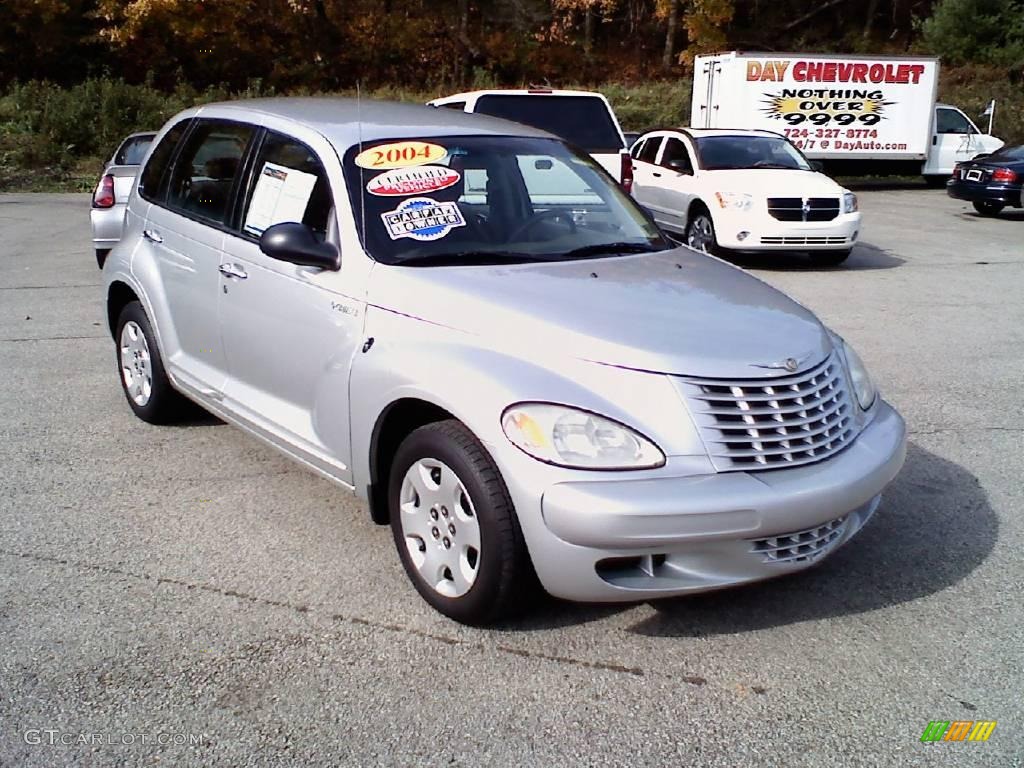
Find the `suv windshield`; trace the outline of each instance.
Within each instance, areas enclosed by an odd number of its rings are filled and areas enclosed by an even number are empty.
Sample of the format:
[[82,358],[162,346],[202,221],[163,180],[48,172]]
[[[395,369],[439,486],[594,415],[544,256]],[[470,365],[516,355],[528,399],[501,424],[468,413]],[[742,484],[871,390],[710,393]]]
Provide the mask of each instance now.
[[800,152],[787,140],[781,137],[740,135],[701,136],[695,140],[701,168],[707,170],[771,168],[810,170],[810,165]]
[[602,99],[594,96],[568,95],[503,95],[492,94],[479,97],[473,112],[510,120],[546,131],[560,137],[592,154],[617,153],[626,148],[623,139],[613,121],[608,107]]
[[520,261],[551,261],[663,250],[671,247],[648,217],[594,161],[554,139],[471,136],[384,140],[353,147],[345,154],[344,170],[355,217],[366,251],[377,261],[422,266],[430,264],[489,264]]

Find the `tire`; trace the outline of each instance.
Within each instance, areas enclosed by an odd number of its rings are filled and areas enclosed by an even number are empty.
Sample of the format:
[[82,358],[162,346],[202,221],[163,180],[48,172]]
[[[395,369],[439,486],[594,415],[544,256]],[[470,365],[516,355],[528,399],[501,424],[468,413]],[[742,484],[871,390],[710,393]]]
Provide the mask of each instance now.
[[972,204],[977,213],[982,216],[989,217],[994,217],[999,215],[1004,208],[1006,204],[996,201],[973,201]]
[[171,386],[166,374],[152,327],[142,306],[137,300],[126,305],[120,313],[116,328],[117,361],[119,378],[128,403],[137,417],[151,424],[167,424],[178,420],[186,410],[188,401]]
[[484,625],[509,617],[520,609],[536,581],[509,493],[493,460],[473,434],[455,419],[425,425],[412,432],[397,449],[389,480],[389,510],[393,538],[405,571],[424,600],[445,616],[467,625]]
[[697,250],[713,255],[721,254],[722,250],[718,245],[713,220],[710,214],[705,208],[701,207],[694,210],[687,223],[685,241],[688,246]]
[[923,177],[927,186],[931,188],[941,188],[945,187],[949,176],[945,175],[926,175]]
[[850,255],[853,249],[845,250],[810,252],[810,258],[813,264],[817,266],[837,266],[843,263]]
[[95,254],[98,266],[102,270],[104,266],[106,259],[110,252],[110,249],[96,249]]

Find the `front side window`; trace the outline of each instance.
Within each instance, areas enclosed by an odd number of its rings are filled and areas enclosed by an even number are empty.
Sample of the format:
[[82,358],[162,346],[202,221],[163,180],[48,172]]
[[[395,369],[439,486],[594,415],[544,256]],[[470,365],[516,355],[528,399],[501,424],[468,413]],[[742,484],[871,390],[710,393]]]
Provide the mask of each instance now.
[[188,215],[198,217],[214,223],[227,224],[234,186],[241,172],[242,157],[255,131],[251,125],[210,120],[198,122],[188,137],[173,167],[168,188],[167,205]]
[[661,160],[661,165],[668,168],[692,171],[692,167],[687,149],[682,140],[671,137],[666,139],[665,149],[664,149]]
[[333,203],[330,186],[323,166],[313,150],[297,140],[269,131],[258,154],[242,220],[242,231],[257,238],[266,229],[275,224],[286,222],[305,223],[322,241],[326,236]]
[[165,177],[166,172],[177,147],[185,133],[190,121],[183,120],[172,127],[166,134],[154,150],[142,171],[138,189],[139,194],[144,198],[151,201],[161,201],[164,190],[161,186],[161,182]]
[[699,137],[696,141],[696,148],[700,166],[703,170],[758,169],[756,168],[777,169],[810,170],[810,165],[801,153],[785,138],[773,136],[727,135]]
[[936,132],[940,134],[966,134],[974,132],[972,126],[968,120],[962,113],[957,110],[945,108],[938,108],[936,114]]
[[345,154],[344,169],[355,218],[366,251],[379,262],[417,266],[445,263],[491,264],[507,262],[549,261],[654,251],[669,247],[653,223],[591,157],[575,151],[558,139],[472,136],[380,141],[350,148]]

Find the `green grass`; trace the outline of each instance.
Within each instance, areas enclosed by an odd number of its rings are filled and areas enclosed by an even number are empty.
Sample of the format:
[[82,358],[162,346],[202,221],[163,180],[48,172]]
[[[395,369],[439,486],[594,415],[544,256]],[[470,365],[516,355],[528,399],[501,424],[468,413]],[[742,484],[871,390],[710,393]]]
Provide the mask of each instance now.
[[[217,100],[276,94],[255,81],[243,92],[233,94],[215,87],[200,92],[184,84],[168,94],[145,84],[137,85],[110,78],[91,79],[69,89],[38,81],[13,85],[0,95],[0,191],[90,191],[106,159],[124,136],[134,131],[158,129],[174,113],[195,104]],[[978,116],[991,97],[998,99],[995,132],[1010,143],[1024,142],[1024,89],[997,70],[966,67],[944,71],[939,98],[961,107],[985,129],[988,123]],[[581,84],[562,83],[558,86],[600,91],[608,97],[625,131],[637,131],[688,123],[691,82],[686,79],[654,81],[639,85],[614,82]],[[443,93],[398,87],[390,87],[363,92],[363,97],[423,103]],[[354,96],[355,91],[345,91],[337,95]]]

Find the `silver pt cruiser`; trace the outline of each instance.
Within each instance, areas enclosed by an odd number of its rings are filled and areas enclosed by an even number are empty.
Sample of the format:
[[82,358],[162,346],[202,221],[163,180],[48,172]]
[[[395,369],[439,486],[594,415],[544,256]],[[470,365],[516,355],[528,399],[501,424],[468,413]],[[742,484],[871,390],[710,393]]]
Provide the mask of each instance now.
[[399,556],[415,588],[436,610],[467,624],[497,620],[524,602],[536,580],[553,595],[579,601],[636,601],[702,591],[788,574],[814,565],[853,537],[874,512],[905,457],[905,423],[879,396],[857,354],[802,306],[735,267],[666,241],[647,215],[590,158],[546,133],[509,122],[428,107],[331,99],[273,99],[202,106],[172,117],[156,138],[129,201],[125,236],[104,265],[109,325],[116,343],[118,373],[130,406],[141,419],[159,424],[177,417],[184,396],[366,499],[373,522],[391,525]]

